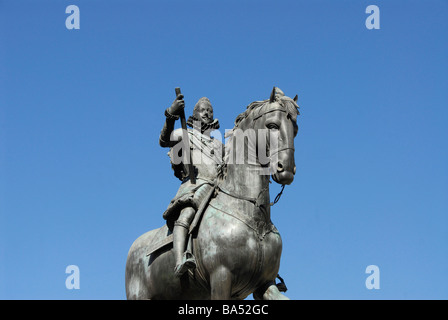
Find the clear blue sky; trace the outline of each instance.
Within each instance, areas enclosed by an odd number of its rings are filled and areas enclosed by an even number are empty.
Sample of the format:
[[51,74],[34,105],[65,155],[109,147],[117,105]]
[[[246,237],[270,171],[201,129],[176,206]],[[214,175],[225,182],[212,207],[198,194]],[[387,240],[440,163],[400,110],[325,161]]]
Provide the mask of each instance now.
[[[158,137],[164,121],[164,109],[172,103],[175,86],[180,86],[185,96],[187,115],[200,97],[209,96],[223,131],[232,128],[235,117],[252,101],[268,98],[274,84],[291,97],[298,93],[301,112],[295,153],[297,172],[294,183],[285,189],[282,199],[272,209],[272,219],[281,233],[284,244],[280,273],[286,281],[291,299],[447,299],[448,235],[448,36],[448,1],[248,1],[65,1],[24,1],[0,0],[0,299],[125,299],[124,274],[128,248],[138,236],[163,224],[162,214],[180,183],[173,176],[165,149],[158,146]],[[65,8],[73,3],[80,8],[80,30],[67,30]],[[380,30],[367,30],[365,7],[373,4],[380,8]],[[80,290],[67,290],[65,267],[76,264],[80,270]],[[380,290],[365,288],[366,266],[377,265],[380,270]],[[280,189],[279,185],[271,186],[272,198]]]

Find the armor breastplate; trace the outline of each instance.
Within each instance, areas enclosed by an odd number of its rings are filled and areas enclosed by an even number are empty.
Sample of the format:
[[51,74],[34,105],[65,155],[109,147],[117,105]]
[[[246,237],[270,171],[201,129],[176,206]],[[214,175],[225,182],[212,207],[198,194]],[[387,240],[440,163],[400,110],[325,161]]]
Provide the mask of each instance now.
[[191,151],[192,161],[194,166],[197,171],[197,177],[207,180],[212,180],[216,178],[217,174],[217,168],[222,162],[222,158],[223,154],[222,145],[217,139],[210,138],[196,132],[192,134],[189,134],[190,138],[192,153]]
[[[206,136],[195,130],[189,129],[188,134],[190,141],[191,159],[197,173],[197,178],[212,181],[217,177],[217,167],[222,164],[223,154],[223,147],[220,141]],[[173,164],[173,153],[178,151],[175,146],[168,152]],[[182,163],[180,164],[183,168],[182,172],[186,173],[189,168]],[[183,177],[186,177],[185,173]]]

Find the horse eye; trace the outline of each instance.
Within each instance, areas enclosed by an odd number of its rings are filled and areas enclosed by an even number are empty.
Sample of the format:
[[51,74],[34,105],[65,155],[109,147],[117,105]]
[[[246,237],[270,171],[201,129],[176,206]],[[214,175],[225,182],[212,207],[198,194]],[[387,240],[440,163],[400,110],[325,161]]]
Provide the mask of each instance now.
[[279,127],[278,125],[274,123],[271,123],[266,125],[268,129],[277,129],[278,131]]

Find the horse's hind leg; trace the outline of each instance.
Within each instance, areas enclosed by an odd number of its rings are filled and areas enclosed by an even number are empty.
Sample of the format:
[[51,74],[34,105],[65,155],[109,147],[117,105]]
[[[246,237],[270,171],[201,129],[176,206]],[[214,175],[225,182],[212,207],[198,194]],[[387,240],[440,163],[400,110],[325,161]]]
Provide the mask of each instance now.
[[259,300],[290,300],[290,299],[281,293],[278,288],[274,281],[272,281],[261,287],[256,290],[253,295],[254,299]]
[[[126,296],[128,300],[132,300],[149,299],[149,289],[146,284],[145,269],[144,267],[145,263],[144,259],[138,257],[131,252],[126,265],[125,283],[126,289]],[[145,255],[142,252],[141,255]]]
[[232,282],[232,275],[225,267],[221,266],[216,269],[210,276],[211,294],[211,300],[230,300],[231,296]]

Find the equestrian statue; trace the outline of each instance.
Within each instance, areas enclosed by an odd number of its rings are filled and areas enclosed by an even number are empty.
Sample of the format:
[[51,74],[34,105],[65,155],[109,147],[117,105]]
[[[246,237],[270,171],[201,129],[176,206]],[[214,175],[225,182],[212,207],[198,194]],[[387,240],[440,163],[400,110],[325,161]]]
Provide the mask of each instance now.
[[[125,282],[127,299],[189,299],[241,300],[252,294],[255,299],[288,299],[282,292],[287,290],[282,278],[278,276],[282,247],[280,234],[271,220],[271,206],[269,190],[270,178],[283,187],[292,183],[296,170],[294,158],[294,139],[298,132],[297,119],[299,109],[296,96],[292,99],[288,97],[278,88],[274,86],[269,99],[253,102],[236,118],[234,128],[227,133],[228,141],[224,144],[210,134],[219,128],[219,122],[214,116],[212,104],[208,98],[202,97],[194,106],[193,115],[186,119],[184,110],[185,104],[180,89],[176,87],[176,99],[165,112],[166,119],[159,138],[159,144],[167,149],[174,174],[182,183],[162,216],[167,221],[162,227],[147,232],[134,241],[129,251],[126,266]],[[174,130],[175,122],[181,119],[181,128]],[[276,283],[276,278],[280,279],[281,283]],[[281,192],[274,201],[278,201]]]

